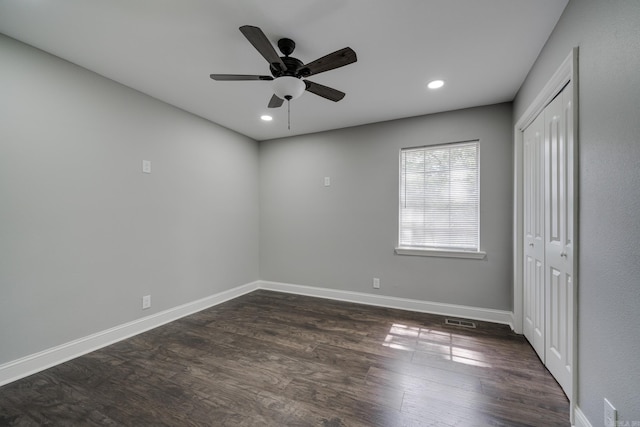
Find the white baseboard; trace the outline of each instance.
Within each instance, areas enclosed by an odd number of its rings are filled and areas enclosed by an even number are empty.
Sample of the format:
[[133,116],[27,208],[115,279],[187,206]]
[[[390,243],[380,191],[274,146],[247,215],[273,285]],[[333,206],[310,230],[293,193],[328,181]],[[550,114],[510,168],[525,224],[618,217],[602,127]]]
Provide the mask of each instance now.
[[574,420],[575,424],[573,425],[576,427],[592,427],[592,425],[589,421],[585,415],[580,409],[580,408],[576,406],[574,412]]
[[449,316],[484,321],[509,325],[513,330],[513,312],[498,310],[426,301],[347,291],[267,281],[258,281],[258,287],[262,289],[316,297],[370,305]]
[[181,318],[240,296],[258,289],[258,282],[252,282],[188,303],[133,321],[51,348],[4,364],[0,366],[0,386],[17,380],[117,342]]
[[[513,313],[505,311],[393,297],[324,288],[265,281],[255,281],[188,303],[130,322],[0,365],[0,386],[4,385],[125,339],[248,293],[258,289],[262,289],[384,307],[443,315],[506,324],[513,328]],[[583,426],[592,427],[588,423]]]

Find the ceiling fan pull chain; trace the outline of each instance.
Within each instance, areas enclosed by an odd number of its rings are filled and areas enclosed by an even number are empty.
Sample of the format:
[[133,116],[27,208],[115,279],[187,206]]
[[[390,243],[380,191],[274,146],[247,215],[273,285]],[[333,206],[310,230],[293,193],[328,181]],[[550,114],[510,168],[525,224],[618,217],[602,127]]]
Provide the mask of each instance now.
[[290,130],[290,99],[287,99],[288,118],[288,130]]

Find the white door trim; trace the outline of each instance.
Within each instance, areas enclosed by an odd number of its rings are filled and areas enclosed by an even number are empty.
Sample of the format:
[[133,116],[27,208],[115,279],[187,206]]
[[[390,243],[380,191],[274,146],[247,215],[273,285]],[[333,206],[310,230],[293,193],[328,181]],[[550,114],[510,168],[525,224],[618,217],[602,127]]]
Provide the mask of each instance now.
[[571,404],[571,420],[573,424],[576,401],[578,376],[577,371],[578,350],[577,345],[577,314],[578,310],[577,301],[578,278],[577,271],[578,249],[578,178],[578,87],[578,48],[574,47],[558,69],[516,123],[514,130],[514,236],[513,249],[514,275],[513,279],[514,293],[514,330],[518,333],[523,333],[523,241],[523,132],[563,88],[569,81],[573,82],[574,148],[574,196],[573,200],[574,212],[574,228],[575,248],[573,264],[574,291],[573,298],[574,305],[572,327],[573,335],[572,370],[572,393],[569,397]]

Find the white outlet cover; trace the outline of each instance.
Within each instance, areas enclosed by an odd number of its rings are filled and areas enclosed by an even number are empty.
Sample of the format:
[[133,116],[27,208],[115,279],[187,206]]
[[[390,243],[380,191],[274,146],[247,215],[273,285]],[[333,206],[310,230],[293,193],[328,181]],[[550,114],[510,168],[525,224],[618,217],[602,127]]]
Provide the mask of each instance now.
[[150,308],[151,304],[151,296],[149,295],[145,295],[147,296],[143,296],[142,301],[142,308],[145,309]]
[[324,177],[324,186],[329,186],[331,185],[331,181],[330,177]]
[[608,400],[609,399],[604,398],[604,427],[617,427],[617,412],[615,408]]
[[142,163],[142,172],[150,174],[151,172],[151,161],[147,160],[143,160]]

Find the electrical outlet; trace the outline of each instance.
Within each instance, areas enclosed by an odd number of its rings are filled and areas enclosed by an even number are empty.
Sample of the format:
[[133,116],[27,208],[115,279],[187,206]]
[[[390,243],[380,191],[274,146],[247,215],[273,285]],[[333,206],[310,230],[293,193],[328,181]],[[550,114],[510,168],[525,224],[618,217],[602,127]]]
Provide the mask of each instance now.
[[604,427],[617,427],[617,412],[615,408],[605,397],[604,400]]
[[147,309],[151,307],[151,296],[149,295],[147,295],[142,297],[142,309]]
[[328,186],[327,187],[331,185],[331,181],[330,177],[324,177],[324,186]]
[[151,172],[151,161],[147,160],[143,160],[142,163],[142,172],[145,173],[150,174]]
[[380,279],[378,278],[373,278],[373,288],[375,289],[379,289],[380,287]]

